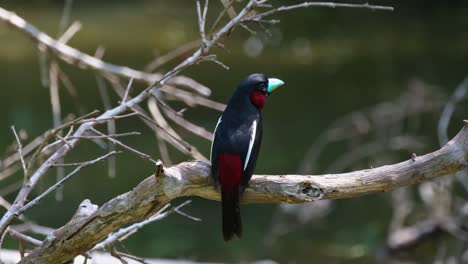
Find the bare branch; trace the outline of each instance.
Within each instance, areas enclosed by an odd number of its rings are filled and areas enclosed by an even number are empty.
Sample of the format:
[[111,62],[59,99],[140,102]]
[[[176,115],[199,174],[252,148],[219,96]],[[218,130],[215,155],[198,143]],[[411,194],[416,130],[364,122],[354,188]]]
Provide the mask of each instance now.
[[[70,20],[71,13],[73,2],[73,0],[66,0],[64,6],[61,19],[59,23],[59,27],[58,31],[59,35],[60,35],[64,34],[65,30],[65,29],[68,25]],[[68,41],[63,41],[66,42]]]
[[203,12],[204,13],[202,13],[199,0],[197,0],[196,3],[198,19],[200,35],[201,35],[202,43],[203,47],[205,45],[207,41],[205,33],[206,12],[208,5],[208,0],[205,0],[205,6]]
[[154,164],[158,163],[148,155],[137,150],[123,143],[118,140],[108,136],[93,128],[91,128],[92,131],[97,134],[104,137],[111,142],[116,145],[118,145],[131,152],[142,158],[151,162]]
[[153,222],[158,221],[168,216],[174,212],[178,212],[181,208],[189,204],[192,200],[188,200],[176,207],[171,208],[171,209],[166,211],[166,209],[170,207],[170,204],[167,204],[162,208],[153,216],[141,222],[133,224],[125,228],[123,228],[112,234],[108,236],[108,238],[95,246],[92,250],[98,250],[103,249],[108,246],[113,244],[118,241],[122,241],[122,238],[128,238],[128,234],[133,234],[144,226]]
[[72,137],[74,136],[69,137],[70,139],[74,138],[85,139],[104,139],[108,137],[112,137],[113,138],[118,137],[135,136],[141,135],[141,133],[139,132],[126,132],[128,133],[124,133],[108,134],[103,136],[87,135],[88,136]]
[[[418,157],[416,161],[409,160],[395,164],[372,169],[356,171],[348,173],[320,175],[254,175],[249,186],[246,190],[241,200],[245,203],[299,203],[327,199],[334,199],[347,198],[382,192],[452,174],[468,167],[468,119],[462,130],[449,142],[439,150]],[[109,234],[130,223],[145,220],[149,214],[161,208],[173,199],[185,196],[199,196],[207,199],[220,200],[220,195],[213,187],[210,175],[210,164],[200,161],[182,163],[176,166],[164,169],[164,175],[158,179],[152,175],[150,176],[129,192],[118,196],[100,207],[95,213],[78,221],[71,222],[62,228],[63,232],[57,233],[53,239],[46,241],[38,248],[29,254],[21,263],[46,263],[51,260],[58,262],[66,262],[82,252],[92,249],[95,245]]]
[[174,76],[170,81],[168,84],[172,85],[176,85],[181,87],[185,87],[193,90],[201,95],[206,96],[210,96],[211,94],[211,89],[207,87],[193,79],[183,76]]
[[113,117],[101,118],[84,119],[77,121],[76,120],[76,124],[95,123],[104,123],[110,121],[116,120],[118,119],[122,119],[138,115],[138,113],[136,113],[132,112],[132,113],[125,114],[112,116]]
[[194,50],[194,49],[199,47],[200,43],[199,39],[185,44],[171,51],[166,54],[161,56],[157,56],[155,59],[148,63],[145,67],[145,71],[147,72],[151,72],[157,69],[163,65],[177,58],[190,51]]
[[[216,55],[214,54],[207,56],[202,60],[205,61],[211,61],[217,64],[223,68],[227,70],[229,70],[229,66],[226,65],[222,62],[218,60]],[[241,24],[242,27],[247,27],[243,24]]]
[[8,231],[11,237],[15,238],[19,240],[23,241],[35,246],[39,246],[43,243],[41,241],[34,238],[21,233],[17,231],[12,228],[9,228]]
[[[43,134],[37,137],[25,146],[22,148],[23,156],[27,156],[28,155],[42,143],[44,139],[46,133],[43,133]],[[17,152],[12,155],[6,158],[0,162],[4,169],[14,164],[19,161],[20,161],[21,157],[18,152]],[[1,181],[2,177],[0,177]]]
[[[143,259],[118,251],[117,253],[121,256],[135,261],[129,261],[129,263],[134,264],[139,262],[146,264],[220,264],[213,262],[205,262],[207,261],[199,262],[195,261],[192,259],[184,259],[178,258],[177,260],[160,258],[147,258]],[[86,256],[77,256],[72,263],[87,264],[97,263],[100,264],[122,264],[122,262],[109,254],[110,253],[104,252],[95,251]],[[17,263],[21,260],[19,251],[17,250],[4,249],[1,253],[2,253],[1,258],[4,264],[10,264]],[[266,261],[254,262],[260,264]]]
[[[207,40],[205,44],[171,70],[162,75],[146,73],[129,68],[110,64],[75,49],[50,37],[15,14],[0,7],[0,19],[20,31],[26,34],[63,60],[76,65],[81,65],[95,70],[138,80],[142,80],[154,85],[144,90],[131,99],[105,112],[91,121],[81,124],[72,136],[76,138],[68,140],[68,144],[63,145],[48,157],[30,177],[28,184],[23,185],[10,209],[0,218],[0,237],[22,209],[30,193],[39,181],[57,161],[67,155],[79,142],[79,137],[86,135],[94,126],[120,115],[144,101],[155,92],[171,82],[173,78],[188,67],[201,61],[214,45],[215,47],[220,39],[228,34],[248,16],[255,7],[260,6],[265,1],[249,0],[238,14],[224,25]],[[54,262],[64,262],[61,260],[69,260],[73,250],[69,251],[65,250],[70,245],[76,246],[76,242],[87,229],[93,221],[89,221],[79,232],[71,234],[67,232],[78,230],[72,228],[64,232],[69,234],[67,239],[60,245],[61,250],[55,250],[64,254],[50,256]],[[101,239],[106,235],[114,231],[117,226],[106,223],[107,226],[100,229],[94,234],[88,234],[88,239],[83,239],[79,242],[88,243],[92,240],[97,238]],[[152,210],[159,205],[152,204],[153,199],[160,199],[155,196],[134,207],[140,212],[148,213],[148,205]],[[137,214],[122,219],[128,223],[142,218],[142,215]],[[35,155],[31,158],[30,163],[35,164],[37,156],[47,143],[43,143],[36,151]],[[65,124],[51,132],[49,136],[53,137],[60,130],[71,125]],[[36,254],[32,253],[22,261],[27,262],[35,258]],[[36,252],[48,247],[49,243],[45,243]],[[424,159],[420,157],[414,164]],[[109,217],[117,217],[119,213]],[[94,245],[98,240],[88,245]],[[134,198],[142,197],[137,194]],[[125,211],[125,204],[123,208],[121,212]],[[316,190],[312,188],[310,192]],[[86,248],[81,245],[81,249]]]
[[[29,23],[14,13],[0,7],[0,19],[11,25],[15,28],[18,29],[42,45],[43,49],[47,49],[51,51],[68,63],[78,65],[98,71],[107,72],[128,78],[133,78],[136,80],[144,81],[150,84],[155,83],[161,79],[162,75],[157,73],[151,74],[136,70],[125,66],[121,66],[105,62],[101,60],[80,51],[52,38],[45,33],[39,30],[33,25]],[[39,54],[45,54],[43,51]]]
[[[49,82],[50,100],[52,108],[53,127],[56,128],[61,125],[61,107],[59,91],[59,67],[58,63],[53,59],[49,68]],[[60,167],[56,169],[57,174],[56,176],[56,180],[59,181],[64,177],[65,173],[63,168]],[[55,197],[57,201],[61,201],[63,198],[63,188],[58,188]],[[62,131],[57,131],[59,132],[55,136],[62,140],[66,144],[67,144],[66,140],[61,137]],[[63,158],[59,162],[63,163]]]
[[[104,108],[107,110],[112,109],[112,105],[109,93],[108,92],[104,78],[97,74],[95,76],[98,88],[103,104]],[[109,178],[116,178],[116,159],[114,155],[107,160],[108,170],[108,174]],[[116,124],[115,120],[110,120],[107,123],[107,134],[116,134]],[[96,51],[95,56],[101,59],[104,53],[104,49],[100,47]],[[108,148],[109,151],[115,151],[115,145],[109,143]],[[133,82],[133,78],[129,82],[129,86]]]
[[203,154],[198,151],[198,149],[182,140],[181,136],[170,126],[161,113],[158,105],[156,99],[150,98],[148,101],[148,107],[150,110],[150,112],[159,128],[168,135],[171,137],[164,137],[164,139],[170,143],[182,152],[188,154],[197,159],[207,160]]
[[67,175],[53,185],[44,192],[38,196],[33,200],[27,204],[17,211],[17,214],[20,215],[35,205],[40,202],[40,200],[63,184],[66,181],[76,174],[83,168],[104,160],[113,155],[120,153],[121,152],[115,151],[114,151],[93,160],[88,161],[86,162],[80,163],[80,165]]
[[59,42],[66,43],[71,40],[72,37],[82,28],[82,24],[78,21],[75,21],[63,34],[58,40]]
[[165,109],[167,108],[162,108],[163,111],[166,116],[173,121],[178,125],[182,127],[188,131],[196,135],[211,141],[213,137],[213,134],[204,128],[194,124],[191,122],[169,110]]
[[18,154],[20,159],[24,174],[24,178],[25,182],[27,181],[28,173],[28,169],[25,162],[23,154],[23,151],[22,144],[19,138],[14,126],[11,126],[11,130],[13,131],[18,147]]
[[222,103],[217,102],[204,97],[198,96],[192,93],[173,87],[166,85],[160,89],[162,92],[183,102],[189,106],[193,107],[198,105],[202,106],[219,111],[224,111],[226,105]]
[[10,203],[1,196],[0,197],[0,206],[6,209],[10,209],[8,208],[12,205]]
[[237,15],[233,7],[232,6],[234,2],[234,0],[221,0],[222,4],[223,2],[224,7],[223,11],[220,12],[218,16],[215,20],[211,27],[209,35],[212,35],[213,32],[218,25],[224,15],[225,15],[227,11],[229,15],[232,19],[233,18]]
[[286,6],[283,6],[272,9],[262,13],[257,14],[251,17],[250,16],[242,21],[257,21],[263,18],[280,12],[293,10],[294,9],[312,7],[317,7],[342,8],[340,7],[348,8],[369,9],[373,11],[377,10],[392,11],[395,9],[390,6],[371,5],[367,3],[363,4],[349,4],[345,3],[325,2],[304,2],[304,3]]
[[133,78],[130,78],[130,79],[128,83],[127,87],[125,91],[125,93],[122,99],[122,103],[126,103],[124,102],[126,101],[130,91],[132,87],[133,82]]
[[55,229],[49,227],[41,226],[31,222],[27,222],[25,223],[12,226],[13,229],[19,232],[23,232],[21,233],[27,232],[41,235],[46,236],[50,235]]

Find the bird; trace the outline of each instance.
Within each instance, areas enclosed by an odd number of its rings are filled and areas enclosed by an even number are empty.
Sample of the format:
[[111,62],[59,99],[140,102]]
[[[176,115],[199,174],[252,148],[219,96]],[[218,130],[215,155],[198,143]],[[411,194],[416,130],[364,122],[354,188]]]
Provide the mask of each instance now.
[[285,83],[281,80],[276,78],[268,78],[263,74],[255,73],[242,80],[231,96],[225,109],[219,118],[214,130],[210,156],[211,166],[211,173],[215,189],[221,188],[222,222],[223,239],[228,242],[235,236],[242,238],[242,227],[239,202],[241,195],[248,186],[256,165],[262,139],[262,111],[270,94]]

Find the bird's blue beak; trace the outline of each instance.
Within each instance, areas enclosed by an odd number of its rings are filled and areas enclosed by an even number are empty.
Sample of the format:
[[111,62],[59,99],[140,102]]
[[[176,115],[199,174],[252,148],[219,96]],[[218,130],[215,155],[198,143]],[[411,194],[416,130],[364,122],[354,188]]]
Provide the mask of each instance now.
[[281,80],[276,78],[269,78],[268,81],[268,90],[267,88],[268,93],[271,93],[279,87],[283,85],[285,83]]

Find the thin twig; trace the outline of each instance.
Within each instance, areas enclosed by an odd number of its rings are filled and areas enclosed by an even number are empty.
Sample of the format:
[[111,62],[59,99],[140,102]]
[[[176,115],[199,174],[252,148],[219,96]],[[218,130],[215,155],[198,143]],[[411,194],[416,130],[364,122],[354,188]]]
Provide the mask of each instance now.
[[[234,0],[220,0],[223,2],[224,8],[219,14],[217,18],[215,20],[210,30],[209,35],[213,35],[212,34],[217,26],[221,20],[225,13],[232,9],[232,11],[234,11],[234,15],[235,17],[235,12],[233,8],[232,7]],[[230,14],[229,14],[230,16],[232,15]]]
[[[144,112],[139,110],[139,109],[135,107],[131,109],[137,113],[141,119],[146,121],[151,124],[151,128],[153,129],[157,128],[162,130],[165,139],[169,139],[169,142],[175,147],[179,149],[182,153],[191,155],[196,158],[201,155],[196,148],[186,141],[181,138],[174,130],[170,129],[164,125],[161,125],[150,117]],[[192,154],[192,150],[194,151]]]
[[19,164],[14,164],[7,168],[2,170],[0,173],[0,181],[1,181],[13,175],[17,172],[22,169],[22,166]]
[[[194,157],[198,157],[199,152],[195,151],[192,153],[193,147],[188,143],[175,135],[173,135],[155,122],[153,119],[151,119],[143,108],[137,105],[130,107],[134,114],[138,115],[145,125],[159,134],[158,140],[163,139],[172,145],[177,149],[183,153]],[[117,79],[110,76],[104,76],[111,82],[112,86],[119,96],[123,97],[124,91],[123,87]],[[168,153],[164,141],[160,141],[163,143],[158,146],[160,149],[163,160],[168,164],[170,164],[170,160],[165,158]],[[131,98],[129,95],[129,101]],[[174,77],[179,78],[180,76]]]
[[[207,56],[202,60],[207,61],[211,61],[217,64],[223,68],[227,70],[231,69],[226,65],[222,62],[218,60],[216,55],[214,54],[211,55]],[[241,24],[241,26],[246,27],[245,25]],[[255,33],[254,31],[253,33]]]
[[[181,151],[185,153],[189,154],[197,159],[207,160],[205,156],[199,152],[197,148],[184,141],[181,137],[169,124],[164,117],[160,111],[155,99],[152,98],[148,100],[148,107],[153,118],[159,128],[168,135],[171,137],[164,137],[164,139],[168,139],[171,144],[176,147]],[[181,148],[181,143],[183,148]],[[157,93],[154,95],[157,96]]]
[[59,68],[59,78],[63,86],[67,91],[72,98],[72,101],[79,114],[82,115],[85,113],[85,108],[80,102],[78,93],[76,88],[69,77],[64,71]]
[[19,180],[15,182],[6,186],[1,189],[0,190],[0,195],[2,196],[6,196],[16,191],[21,188],[23,184],[23,180]]
[[173,121],[178,125],[182,127],[188,131],[194,134],[210,141],[212,140],[213,136],[211,132],[200,126],[196,125],[182,117],[181,116],[174,113],[171,111],[165,109],[167,108],[162,108],[163,111],[167,117]]
[[458,86],[446,104],[439,119],[438,126],[438,133],[439,143],[441,146],[448,142],[448,138],[447,131],[449,123],[458,103],[465,99],[468,95],[468,76]]
[[66,43],[71,40],[72,37],[80,30],[81,30],[82,26],[81,22],[77,21],[76,21],[72,23],[72,24],[62,35],[58,40],[58,41],[62,43]]
[[125,103],[129,94],[130,90],[132,87],[133,82],[133,78],[129,78],[131,79],[129,81],[127,87],[125,91],[125,93],[122,100],[122,103]]
[[76,137],[68,137],[71,139],[75,138],[82,139],[104,139],[108,137],[112,137],[114,138],[118,137],[135,136],[142,135],[140,134],[142,133],[134,131],[136,132],[117,133],[115,134],[108,134],[104,136],[98,136],[92,135]]
[[[96,74],[95,75],[99,93],[101,97],[104,107],[107,110],[112,109],[112,105],[106,84],[103,78],[100,75]],[[108,174],[109,178],[115,178],[116,174],[116,159],[114,155],[107,160],[108,168]],[[116,134],[116,124],[115,120],[110,120],[107,123],[107,134]],[[95,56],[100,59],[101,59],[104,53],[104,48],[99,47],[96,52]],[[115,145],[109,143],[108,148],[109,151],[115,151]],[[133,79],[130,79],[129,86],[133,81]]]
[[200,218],[195,217],[188,214],[182,211],[177,207],[178,208],[174,208],[174,211],[179,214],[192,220],[195,221],[199,222],[203,220]]
[[0,197],[0,206],[8,210],[10,208],[11,204],[5,199],[1,196]]
[[25,162],[23,154],[23,150],[21,142],[14,126],[11,126],[11,130],[13,131],[18,147],[17,151],[20,158],[20,159],[24,174],[24,182],[26,182],[28,177],[28,169]]
[[34,238],[21,233],[17,231],[12,228],[9,228],[8,231],[11,237],[15,238],[22,241],[26,242],[34,246],[40,246],[42,243],[43,242]]
[[179,57],[188,52],[193,50],[198,47],[199,47],[201,41],[197,39],[197,40],[187,43],[175,49],[170,51],[166,54],[161,56],[157,56],[155,59],[148,63],[145,67],[145,71],[148,72],[152,72],[154,71],[163,65]]
[[42,43],[38,43],[37,47],[38,49],[38,61],[40,74],[40,78],[42,86],[47,87],[49,86],[49,80],[48,59],[48,54],[47,47],[46,45]]
[[128,264],[128,262],[124,259],[123,258],[120,254],[115,248],[112,244],[110,247],[110,252],[111,256],[115,257],[116,258],[123,264]]
[[148,264],[148,262],[143,259],[143,258],[132,255],[118,251],[114,249],[114,253],[120,255],[121,257],[125,257],[140,263],[144,264]]
[[19,232],[30,232],[32,233],[41,235],[46,236],[50,235],[56,229],[48,227],[39,225],[31,222],[27,222],[25,223],[12,226],[11,227],[15,230]]
[[254,15],[254,16],[243,19],[243,21],[256,21],[264,17],[272,15],[280,12],[289,11],[294,9],[312,7],[321,7],[338,8],[342,7],[346,8],[350,8],[369,9],[373,11],[376,10],[393,11],[394,9],[393,7],[389,6],[371,5],[367,3],[361,4],[336,3],[336,2],[304,2],[304,3],[286,6],[278,7],[265,12]]
[[[170,206],[170,204],[167,204],[162,208],[153,216],[148,219],[131,225],[125,228],[123,228],[114,233],[109,235],[106,240],[103,241],[96,245],[92,250],[96,250],[103,249],[108,246],[113,244],[118,241],[122,241],[120,239],[124,237],[127,238],[127,234],[132,233],[132,234],[146,225],[156,221],[158,221],[166,217],[175,212],[178,212],[180,215],[180,209],[187,205],[191,203],[191,200],[187,200],[181,204],[166,211]],[[194,219],[196,221],[200,221],[200,219],[188,216],[190,219]]]
[[64,6],[62,13],[62,16],[59,24],[58,35],[63,35],[65,31],[65,29],[68,25],[70,20],[71,13],[73,2],[73,0],[66,0]]
[[172,97],[183,102],[189,106],[193,107],[198,105],[222,112],[225,109],[226,105],[222,103],[217,102],[204,97],[198,96],[190,92],[173,87],[166,85],[159,90],[169,96],[167,99],[172,99],[169,97]]
[[157,162],[148,155],[133,148],[123,143],[118,140],[108,136],[93,128],[91,128],[92,131],[97,134],[104,137],[111,142],[116,145],[118,145],[129,151],[134,153],[144,159],[156,164]]
[[[0,249],[2,248],[3,244],[5,238],[8,233],[10,227],[7,227],[4,232],[0,237]],[[0,250],[0,259],[2,259],[1,256],[2,250]]]
[[104,160],[111,156],[121,153],[122,152],[117,151],[113,151],[108,153],[93,160],[81,163],[80,165],[67,175],[50,187],[44,192],[38,196],[33,200],[25,205],[17,211],[17,214],[20,215],[35,205],[40,202],[40,200],[63,184],[66,181],[76,174],[83,168]]
[[206,17],[208,6],[208,0],[205,0],[205,4],[204,7],[203,12],[202,12],[199,0],[197,0],[196,3],[198,19],[199,26],[199,30],[202,41],[202,45],[203,47],[205,46],[207,41],[205,33],[205,29]]
[[[25,146],[23,148],[23,156],[25,157],[28,155],[42,143],[46,134],[47,133],[44,133],[37,137]],[[15,152],[15,153],[1,161],[0,164],[2,164],[3,168],[6,168],[14,164],[19,161],[20,161],[21,157],[18,152]]]
[[[58,63],[53,59],[49,68],[50,100],[52,108],[53,125],[55,129],[61,125],[61,107],[59,91],[59,68]],[[65,173],[64,169],[59,167],[56,171],[57,172],[56,179],[58,182],[64,177]],[[58,188],[55,197],[57,201],[61,201],[63,197],[63,188]],[[57,132],[56,137],[63,140],[61,137],[61,131]],[[63,159],[58,162],[63,162]],[[64,140],[65,144],[67,142]]]

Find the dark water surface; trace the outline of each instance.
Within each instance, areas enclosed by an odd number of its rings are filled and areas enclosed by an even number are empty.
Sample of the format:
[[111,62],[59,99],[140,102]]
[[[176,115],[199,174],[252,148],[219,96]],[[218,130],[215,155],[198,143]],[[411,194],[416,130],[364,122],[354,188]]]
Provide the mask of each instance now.
[[[349,9],[306,9],[279,15],[282,23],[271,28],[272,38],[267,38],[263,33],[253,37],[243,29],[236,29],[225,42],[231,53],[217,50],[220,59],[232,68],[228,71],[212,63],[197,65],[185,72],[213,89],[213,98],[224,103],[239,81],[251,72],[263,72],[282,79],[287,84],[271,97],[264,112],[264,139],[256,173],[269,174],[296,173],[302,158],[317,136],[338,118],[352,111],[393,99],[406,90],[410,81],[416,77],[434,86],[437,92],[448,95],[468,73],[468,4],[462,1],[444,3],[416,1],[410,5],[400,1],[378,1],[384,4],[396,5],[398,10],[392,13]],[[204,261],[249,261],[268,258],[284,263],[356,263],[374,263],[376,251],[385,241],[391,210],[384,194],[354,199],[337,201],[328,217],[319,222],[298,228],[269,247],[265,241],[275,209],[273,205],[243,205],[244,239],[225,244],[222,240],[220,225],[220,203],[195,198],[185,211],[204,220],[196,223],[177,214],[147,227],[124,243],[126,249],[133,254],[149,257],[188,258]],[[91,1],[76,3],[71,18],[83,22],[83,28],[69,44],[92,55],[99,45],[106,47],[105,60],[141,69],[156,54],[162,54],[179,45],[198,38],[195,5],[190,1],[123,1],[95,4]],[[0,149],[5,149],[13,140],[9,127],[13,124],[34,137],[53,125],[48,90],[41,86],[36,48],[28,38],[0,22],[0,77],[1,81],[0,126]],[[118,157],[118,173],[115,179],[108,179],[104,163],[86,169],[65,185],[65,202],[56,202],[51,195],[26,215],[41,224],[56,227],[63,225],[73,214],[79,202],[88,197],[99,205],[119,194],[130,190],[152,171],[152,167],[129,154]],[[35,1],[29,4],[0,1],[1,6],[15,12],[52,36],[56,36],[62,8],[61,1]],[[87,110],[102,109],[93,72],[79,70],[62,63],[63,68],[71,77]],[[153,134],[138,121],[118,121],[118,131],[141,131],[143,136],[128,138],[125,142],[157,158],[158,152]],[[186,117],[211,130],[220,114],[200,107],[186,111]],[[97,156],[100,150],[90,143],[83,143],[67,157],[67,161],[77,161]],[[438,116],[432,116],[421,135],[431,140],[425,151],[437,149],[435,125]],[[210,142],[197,138],[183,130],[177,130],[208,157]],[[76,111],[69,96],[62,90],[64,114]],[[37,192],[45,190],[56,177],[52,174],[37,186]],[[218,1],[213,1],[209,22],[214,20],[214,9],[220,10]],[[466,111],[458,110],[453,120],[466,119]],[[171,150],[175,161],[188,159]],[[15,178],[1,183],[0,187],[19,179],[19,173]],[[451,127],[451,136],[460,128],[458,123]],[[16,247],[16,242],[8,241],[7,247]],[[179,198],[174,204],[185,201]]]

